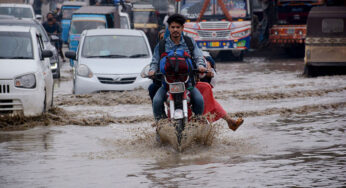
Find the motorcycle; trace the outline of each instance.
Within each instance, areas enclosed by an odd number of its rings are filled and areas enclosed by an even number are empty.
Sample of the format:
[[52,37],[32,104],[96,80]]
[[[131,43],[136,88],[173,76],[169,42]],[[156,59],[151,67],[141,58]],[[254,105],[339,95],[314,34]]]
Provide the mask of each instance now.
[[[167,86],[167,98],[165,102],[164,101],[167,111],[166,117],[168,117],[169,125],[175,128],[176,134],[177,144],[177,148],[180,152],[183,148],[183,142],[182,144],[183,136],[183,132],[188,124],[192,119],[192,113],[191,95],[190,91],[186,87],[188,82],[190,78],[190,74],[184,74],[164,75],[161,73],[155,73],[154,77],[164,79]],[[141,76],[144,78],[148,78],[149,66],[148,66],[143,69]],[[210,125],[206,119],[202,119],[198,122],[203,122]],[[160,130],[160,127],[157,125],[157,134]],[[196,73],[200,73],[198,70],[192,70]],[[193,135],[190,139],[192,139]]]

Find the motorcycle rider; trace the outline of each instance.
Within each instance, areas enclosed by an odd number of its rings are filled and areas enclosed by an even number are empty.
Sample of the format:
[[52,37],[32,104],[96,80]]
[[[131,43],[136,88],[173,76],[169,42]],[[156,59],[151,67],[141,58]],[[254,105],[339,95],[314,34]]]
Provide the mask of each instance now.
[[[183,50],[189,54],[189,55],[193,54],[192,59],[195,61],[196,67],[200,72],[204,72],[207,70],[206,67],[201,50],[197,46],[196,42],[192,39],[191,39],[194,46],[193,52],[190,52],[186,43],[182,35],[183,30],[185,21],[186,21],[185,17],[179,14],[175,14],[171,16],[167,20],[170,36],[165,39],[165,50],[166,52],[178,50]],[[164,110],[163,112],[164,101],[166,97],[167,89],[163,86],[161,86],[156,93],[153,99],[153,111],[156,122],[164,117]],[[196,116],[202,115],[204,110],[204,103],[203,98],[199,90],[189,83],[191,87],[188,88],[191,94],[192,110]],[[161,54],[159,54],[159,44],[157,44],[154,50],[154,52],[148,75],[149,77],[153,77],[158,70]]]
[[[50,12],[45,16],[47,17],[47,21],[42,24],[48,35],[52,35],[53,34],[59,36],[61,34],[61,30],[60,26],[56,21],[55,15],[51,12]],[[59,40],[55,45],[63,61],[64,63],[65,61],[65,59],[62,50],[62,41],[59,37]]]

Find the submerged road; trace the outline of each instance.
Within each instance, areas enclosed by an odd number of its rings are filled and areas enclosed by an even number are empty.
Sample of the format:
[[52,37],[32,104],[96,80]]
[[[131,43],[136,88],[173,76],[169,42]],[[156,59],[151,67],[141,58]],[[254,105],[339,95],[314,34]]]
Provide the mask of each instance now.
[[139,90],[128,92],[102,93],[76,96],[71,94],[72,88],[71,71],[67,63],[63,66],[62,78],[55,83],[55,108],[43,118],[22,120],[18,130],[0,131],[0,187],[263,187],[267,186],[282,187],[344,187],[346,180],[346,139],[345,135],[346,115],[346,76],[328,76],[313,78],[306,78],[301,76],[303,69],[303,59],[281,56],[272,58],[258,57],[246,57],[243,62],[217,62],[217,84],[214,90],[215,97],[231,116],[244,116],[245,123],[235,132],[231,131],[223,120],[216,121],[217,133],[211,146],[193,145],[182,153],[178,153],[169,146],[161,146],[155,140],[155,130],[150,126],[153,120],[151,106],[147,91]]

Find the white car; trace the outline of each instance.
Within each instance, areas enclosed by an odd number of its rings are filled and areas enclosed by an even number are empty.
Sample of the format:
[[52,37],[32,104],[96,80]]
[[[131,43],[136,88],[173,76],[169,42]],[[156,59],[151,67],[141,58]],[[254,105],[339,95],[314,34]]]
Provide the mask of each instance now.
[[6,15],[13,16],[19,18],[23,18],[36,19],[40,20],[42,17],[43,16],[39,15],[36,16],[34,11],[32,5],[28,4],[13,4],[1,3],[0,6],[0,15]]
[[61,66],[59,58],[58,52],[54,45],[52,43],[55,41],[51,41],[50,37],[49,37],[44,28],[39,22],[38,20],[28,19],[0,19],[0,25],[19,26],[31,27],[35,27],[40,33],[42,36],[43,41],[45,49],[53,52],[53,56],[50,59],[51,67],[53,75],[53,78],[60,78],[60,68]]
[[0,98],[0,114],[22,114],[26,116],[32,116],[39,115],[53,105],[53,79],[49,59],[53,54],[52,52],[43,48],[43,42],[41,34],[33,27],[9,26],[0,26]]
[[119,29],[95,29],[91,30],[86,30],[82,33],[77,51],[77,55],[74,51],[69,51],[65,53],[66,57],[70,58],[77,61],[74,68],[73,92],[76,94],[83,94],[104,91],[116,90],[120,91],[127,90],[132,90],[138,88],[142,88],[147,89],[152,81],[146,78],[142,78],[140,74],[143,68],[151,62],[152,54],[147,38],[144,32],[139,30]]

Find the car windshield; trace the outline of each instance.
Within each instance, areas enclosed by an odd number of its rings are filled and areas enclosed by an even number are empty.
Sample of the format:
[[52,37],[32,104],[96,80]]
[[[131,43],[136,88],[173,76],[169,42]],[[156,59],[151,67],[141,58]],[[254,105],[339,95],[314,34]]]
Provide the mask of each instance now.
[[155,12],[153,11],[135,11],[133,12],[134,16],[134,23],[157,23],[157,17]]
[[132,58],[149,57],[149,50],[147,46],[146,41],[143,37],[139,36],[109,35],[107,36],[86,36],[83,44],[82,55],[83,57],[92,58]]
[[[249,11],[248,7],[247,0],[222,0],[222,1],[225,6],[225,7],[232,18],[244,18],[249,16]],[[181,13],[186,17],[189,19],[197,19],[203,7],[205,1],[203,0],[185,0],[183,1],[182,2],[182,6]],[[222,9],[217,0],[211,0],[204,13],[203,18],[203,19],[214,18],[224,18],[225,16],[224,11],[223,13]]]
[[80,8],[63,8],[62,11],[62,19],[64,19],[71,20],[73,12],[78,9]]
[[73,20],[71,24],[71,28],[70,29],[71,34],[81,34],[84,30],[91,29],[101,29],[106,27],[106,23],[105,21],[93,20]]
[[30,8],[14,7],[0,7],[0,14],[3,15],[9,15],[19,18],[34,18],[33,14]]
[[32,42],[31,38],[30,33],[24,32],[0,32],[0,59],[33,59],[33,53]]

